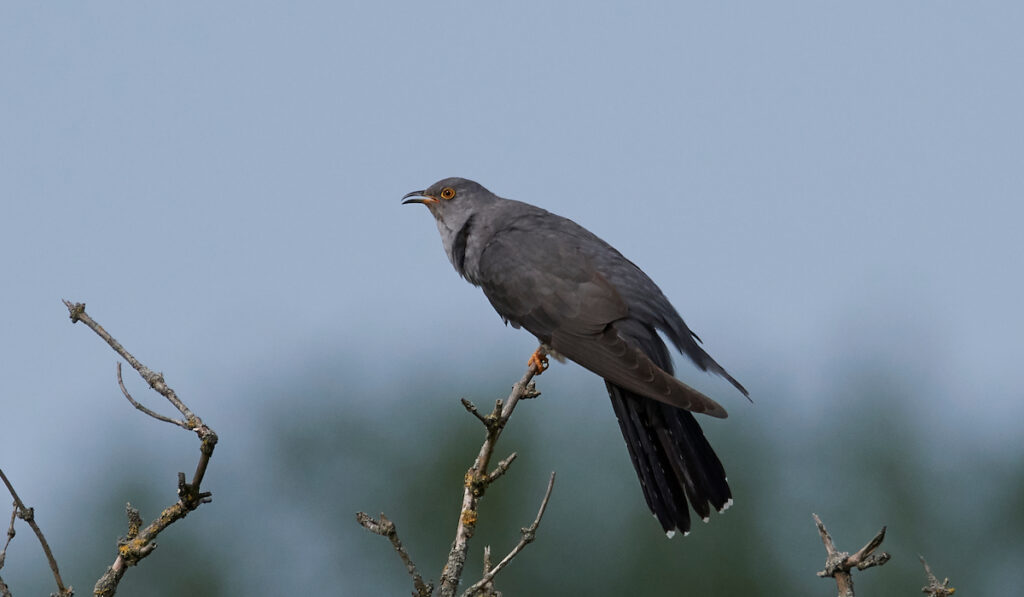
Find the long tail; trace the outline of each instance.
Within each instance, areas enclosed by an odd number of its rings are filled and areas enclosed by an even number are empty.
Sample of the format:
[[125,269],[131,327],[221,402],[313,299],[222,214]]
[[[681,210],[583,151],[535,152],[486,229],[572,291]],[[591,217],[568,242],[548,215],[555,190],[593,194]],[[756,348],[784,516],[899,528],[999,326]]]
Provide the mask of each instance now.
[[606,382],[607,388],[634,466],[639,478],[648,505],[670,538],[677,530],[687,534],[690,529],[690,515],[686,501],[703,520],[709,519],[711,507],[720,512],[731,506],[732,500],[724,468],[691,413],[639,395]]

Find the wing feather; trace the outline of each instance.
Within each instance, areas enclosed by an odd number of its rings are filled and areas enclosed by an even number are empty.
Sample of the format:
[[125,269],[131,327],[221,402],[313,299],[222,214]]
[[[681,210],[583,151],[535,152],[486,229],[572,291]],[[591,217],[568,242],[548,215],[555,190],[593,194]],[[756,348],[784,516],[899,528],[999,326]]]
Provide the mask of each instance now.
[[588,253],[565,236],[557,237],[553,231],[527,227],[512,228],[497,233],[481,254],[481,288],[499,314],[512,325],[524,327],[556,351],[615,384],[641,395],[684,409],[723,418],[727,416],[724,408],[703,394],[678,380],[655,364],[641,349],[623,338],[614,323],[630,318],[630,308],[614,285],[596,269]]

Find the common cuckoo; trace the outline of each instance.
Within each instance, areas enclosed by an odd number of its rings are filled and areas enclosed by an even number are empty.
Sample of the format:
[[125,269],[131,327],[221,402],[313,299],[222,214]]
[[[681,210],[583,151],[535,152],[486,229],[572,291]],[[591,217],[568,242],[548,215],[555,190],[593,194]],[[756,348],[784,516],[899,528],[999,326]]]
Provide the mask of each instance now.
[[[506,324],[532,332],[553,354],[563,356],[604,378],[611,401],[649,507],[670,538],[677,530],[687,534],[691,526],[688,505],[706,522],[712,507],[721,512],[733,502],[723,467],[691,412],[725,419],[726,410],[710,398],[674,377],[671,357],[659,330],[701,369],[721,375],[746,396],[748,391],[708,354],[657,285],[642,270],[607,243],[574,222],[527,203],[498,197],[476,182],[461,178],[448,178],[404,196],[402,202],[424,204],[436,220],[446,254],[459,275],[480,288]],[[543,371],[542,352],[530,358]]]

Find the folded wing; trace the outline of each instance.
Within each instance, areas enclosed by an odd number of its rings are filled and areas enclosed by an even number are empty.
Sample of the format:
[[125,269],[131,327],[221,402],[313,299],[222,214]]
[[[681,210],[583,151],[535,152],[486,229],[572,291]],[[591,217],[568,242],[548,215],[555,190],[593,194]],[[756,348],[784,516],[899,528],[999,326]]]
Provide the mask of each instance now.
[[633,392],[679,408],[723,418],[727,415],[724,408],[703,394],[680,381],[655,364],[640,348],[632,344],[620,333],[615,324],[631,318],[629,306],[612,283],[595,268],[585,244],[588,240],[524,223],[498,232],[487,245],[480,257],[481,287],[497,312],[510,324],[527,329],[554,350],[615,384]]

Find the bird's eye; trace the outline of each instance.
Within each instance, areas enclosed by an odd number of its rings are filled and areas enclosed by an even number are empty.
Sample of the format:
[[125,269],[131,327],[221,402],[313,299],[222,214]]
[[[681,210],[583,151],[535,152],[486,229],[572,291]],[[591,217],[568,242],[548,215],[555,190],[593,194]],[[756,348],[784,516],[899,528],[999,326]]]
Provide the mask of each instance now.
[[446,187],[441,190],[440,196],[442,199],[449,200],[453,198],[456,194],[455,190],[450,187]]

